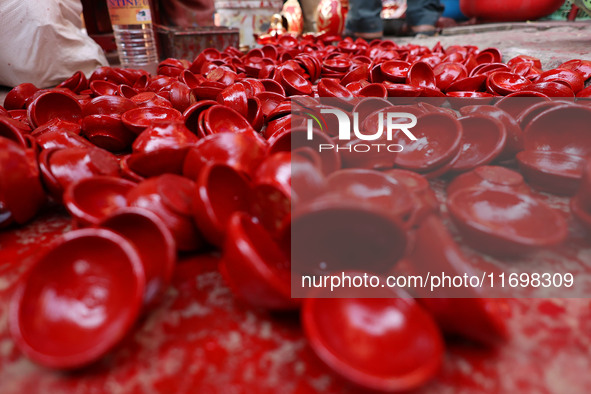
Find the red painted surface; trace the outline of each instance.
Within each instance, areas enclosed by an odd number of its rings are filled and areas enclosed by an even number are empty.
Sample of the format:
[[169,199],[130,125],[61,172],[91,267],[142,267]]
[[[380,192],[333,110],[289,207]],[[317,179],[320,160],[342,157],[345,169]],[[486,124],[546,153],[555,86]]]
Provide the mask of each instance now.
[[[19,278],[51,241],[70,228],[70,220],[63,211],[49,211],[27,226],[0,233],[0,393],[122,392],[127,393],[350,393],[363,392],[336,376],[316,358],[303,335],[297,313],[274,314],[255,310],[237,302],[217,271],[218,258],[214,255],[183,255],[176,269],[172,283],[160,305],[147,313],[124,343],[95,365],[74,373],[60,373],[37,366],[22,356],[9,337],[7,326],[8,301]],[[448,340],[443,367],[436,380],[421,389],[422,393],[586,393],[591,392],[591,376],[588,372],[591,365],[591,305],[588,299],[508,299],[509,341],[493,350]],[[588,264],[591,260],[590,250],[582,246],[586,241],[578,235],[575,256],[564,253],[564,261],[553,262]],[[551,203],[565,212],[567,199],[548,197]],[[550,256],[539,264],[553,264]],[[580,232],[580,228],[571,223],[571,231]]]

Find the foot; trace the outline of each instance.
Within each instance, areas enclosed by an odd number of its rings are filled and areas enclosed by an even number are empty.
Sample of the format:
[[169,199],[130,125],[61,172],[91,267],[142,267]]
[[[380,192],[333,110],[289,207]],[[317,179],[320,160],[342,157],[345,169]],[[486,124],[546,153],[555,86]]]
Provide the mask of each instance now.
[[436,30],[435,26],[431,25],[415,25],[417,26],[412,26],[411,29],[412,33],[417,35],[419,34],[430,35],[434,35],[436,31]]

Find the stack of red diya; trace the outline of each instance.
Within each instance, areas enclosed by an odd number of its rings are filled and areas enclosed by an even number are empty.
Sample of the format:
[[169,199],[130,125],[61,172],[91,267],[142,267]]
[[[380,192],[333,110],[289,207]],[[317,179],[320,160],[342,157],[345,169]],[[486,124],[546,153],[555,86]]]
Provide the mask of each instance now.
[[[76,229],[63,235],[37,262],[21,282],[11,303],[10,328],[18,347],[34,361],[53,368],[72,369],[92,363],[119,343],[140,315],[157,302],[170,281],[178,252],[198,253],[213,247],[222,251],[220,270],[236,297],[255,307],[276,310],[301,310],[303,328],[318,356],[335,372],[365,388],[390,391],[408,390],[424,384],[438,371],[444,352],[442,333],[458,335],[491,347],[506,339],[501,300],[478,298],[413,299],[403,290],[383,289],[376,299],[355,298],[356,293],[344,292],[339,299],[291,298],[290,265],[307,261],[345,259],[346,253],[331,248],[290,251],[291,228],[308,231],[310,245],[320,236],[337,232],[382,248],[372,265],[386,271],[397,263],[419,265],[425,261],[453,272],[469,271],[471,266],[448,229],[428,178],[455,177],[448,185],[447,209],[464,242],[482,253],[513,256],[560,244],[569,236],[567,221],[531,189],[570,196],[573,215],[591,231],[591,139],[585,122],[591,115],[585,81],[591,77],[591,61],[572,60],[545,72],[538,59],[523,55],[503,63],[497,48],[399,46],[389,41],[342,40],[331,46],[332,37],[273,37],[245,54],[233,48],[203,51],[192,63],[171,58],[161,62],[155,77],[142,71],[104,67],[96,70],[88,80],[80,71],[54,89],[39,89],[28,83],[13,88],[0,111],[0,228],[22,225],[33,219],[47,201],[65,205]],[[305,123],[291,112],[294,97],[313,112],[318,98],[333,97],[360,114],[365,126],[376,124],[376,110],[391,110],[394,105],[385,99],[396,97],[395,108],[416,115],[418,142],[399,139],[402,152],[365,158],[345,151],[316,152],[307,141]],[[333,144],[336,137],[332,128],[313,131],[315,140]],[[340,210],[356,216],[352,225],[330,220]]]

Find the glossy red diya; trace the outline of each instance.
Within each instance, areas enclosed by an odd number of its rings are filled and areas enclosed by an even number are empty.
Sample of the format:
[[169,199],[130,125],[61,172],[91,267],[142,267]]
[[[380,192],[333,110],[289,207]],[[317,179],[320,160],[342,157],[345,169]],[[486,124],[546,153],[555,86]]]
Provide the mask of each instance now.
[[452,166],[452,170],[459,172],[470,170],[476,167],[490,163],[498,157],[505,148],[507,137],[506,129],[503,123],[495,118],[480,114],[473,114],[462,117],[458,119],[462,126],[462,142],[461,153],[459,157]]
[[[302,314],[302,322],[306,336],[312,348],[319,358],[334,371],[346,379],[365,389],[391,392],[411,390],[421,386],[435,376],[441,365],[444,348],[440,331],[430,315],[403,290],[395,289],[381,289],[380,294],[383,298],[354,298],[357,294],[361,295],[362,289],[348,289],[333,295],[319,292],[304,300]],[[384,349],[398,349],[395,355],[384,351]],[[356,272],[346,272],[347,276]],[[354,346],[355,342],[363,346]],[[334,298],[317,298],[319,296]]]
[[237,211],[247,212],[250,204],[250,181],[242,174],[224,164],[213,163],[205,166],[201,169],[196,181],[195,199],[193,205],[195,220],[204,237],[211,243],[219,247],[223,244],[226,227],[231,215]]
[[[46,196],[40,181],[37,163],[33,150],[26,150],[14,142],[0,136],[0,206],[1,204],[4,218],[10,213],[10,222],[15,221],[21,225],[33,218],[41,208],[45,202]],[[0,219],[1,222],[5,222],[5,220]]]
[[407,187],[388,175],[375,171],[363,169],[346,169],[331,173],[326,179],[327,186],[326,193],[337,195],[340,198],[350,201],[358,201],[361,203],[371,205],[382,212],[385,216],[391,216],[403,223],[411,225],[414,219],[412,216],[416,209],[416,202],[413,195],[407,188]]
[[539,190],[548,192],[559,195],[573,196],[579,189],[583,175],[583,169],[586,162],[585,158],[561,152],[543,151],[523,151],[517,154],[517,159],[520,170],[529,184]]
[[223,276],[237,298],[255,307],[275,310],[294,309],[298,308],[298,301],[291,298],[291,273],[289,259],[270,234],[263,226],[245,212],[235,212],[229,219],[226,237],[220,267]]
[[131,109],[121,115],[121,119],[124,125],[131,131],[136,134],[139,134],[155,121],[169,121],[173,122],[175,121],[180,122],[184,121],[183,115],[177,110],[173,108],[163,107],[158,107],[147,107]]
[[591,131],[588,126],[591,121],[591,107],[580,105],[565,104],[559,105],[542,112],[530,121],[524,131],[524,146],[526,150],[539,150],[561,152],[582,157],[587,157],[591,156]]
[[170,174],[166,174],[150,178],[141,182],[133,189],[127,193],[127,200],[130,207],[144,208],[153,212],[162,220],[173,235],[178,251],[193,251],[199,249],[203,243],[202,236],[193,222],[194,198],[196,191],[196,186],[194,182],[178,175]]
[[184,162],[183,171],[183,175],[191,179],[196,180],[202,169],[209,163],[214,163],[225,164],[246,175],[252,177],[256,169],[265,157],[266,150],[266,146],[257,139],[244,133],[220,133],[207,136],[196,143],[188,152]]
[[[508,328],[498,301],[481,298],[477,290],[470,288],[447,288],[440,291],[437,298],[433,298],[426,290],[416,289],[418,300],[436,320],[440,327],[445,333],[457,336],[488,345],[495,345],[508,338]],[[470,262],[465,256],[441,219],[435,215],[430,215],[417,227],[414,245],[406,257],[410,266],[404,261],[399,265],[406,266],[410,273],[416,275],[424,275],[435,270],[441,270],[447,273],[455,275],[473,274],[474,270]]]
[[56,118],[71,122],[78,122],[82,116],[82,110],[80,104],[70,95],[56,91],[47,91],[38,96],[28,104],[27,110],[28,120],[32,127],[38,127]]
[[328,272],[352,269],[362,264],[367,269],[378,273],[387,271],[402,257],[406,249],[407,237],[402,224],[373,206],[358,200],[344,200],[338,196],[328,195],[299,206],[292,215],[290,227],[292,236],[291,257],[293,266],[304,272]]
[[447,187],[447,193],[450,197],[458,190],[471,188],[490,189],[496,189],[513,191],[526,194],[530,194],[530,188],[526,185],[522,175],[518,172],[504,167],[496,166],[480,166],[455,178]]
[[400,132],[394,136],[395,141],[405,148],[396,155],[395,164],[402,168],[421,172],[426,172],[437,168],[452,160],[460,151],[462,135],[462,125],[458,120],[450,115],[439,113],[433,113],[418,117],[417,126],[413,129],[413,133],[417,139],[415,142],[411,140]]
[[174,238],[164,223],[153,213],[147,210],[139,208],[121,208],[111,215],[106,217],[99,223],[100,227],[108,229],[124,237],[135,247],[139,255],[145,272],[146,284],[143,299],[145,307],[153,306],[159,301],[171,280],[176,261],[176,248]]
[[96,225],[106,217],[119,210],[127,206],[127,201],[126,196],[129,191],[134,188],[136,184],[125,179],[105,176],[96,176],[88,178],[84,178],[70,184],[65,191],[63,198],[65,206],[76,222],[77,226],[82,226]]
[[145,289],[145,276],[140,257],[133,246],[124,238],[106,229],[83,229],[64,234],[36,263],[16,289],[10,306],[9,327],[16,344],[31,359],[44,366],[57,369],[71,369],[83,367],[97,360],[118,344],[133,326],[139,314]]
[[513,256],[518,254],[537,251],[542,248],[555,246],[563,242],[568,234],[567,223],[562,215],[544,203],[531,196],[505,190],[485,189],[462,189],[451,195],[448,200],[448,208],[452,218],[466,243],[478,250],[492,255],[507,256]]

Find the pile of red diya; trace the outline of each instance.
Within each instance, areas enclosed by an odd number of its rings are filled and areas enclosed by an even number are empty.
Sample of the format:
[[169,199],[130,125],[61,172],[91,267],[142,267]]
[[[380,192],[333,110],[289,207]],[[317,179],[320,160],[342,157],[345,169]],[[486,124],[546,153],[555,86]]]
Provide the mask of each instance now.
[[[472,269],[443,220],[439,202],[427,179],[442,177],[452,179],[447,188],[447,210],[464,243],[483,253],[509,257],[560,244],[569,236],[566,218],[539,198],[538,191],[570,196],[573,216],[591,232],[591,137],[589,129],[591,87],[583,87],[591,75],[591,61],[572,60],[545,72],[539,60],[522,54],[504,63],[498,49],[456,45],[448,47],[401,46],[389,41],[338,40],[328,36],[296,38],[268,36],[261,46],[244,54],[234,48],[205,50],[192,62],[168,58],[159,64],[157,76],[138,70],[101,67],[87,79],[80,71],[53,89],[39,89],[25,82],[10,91],[0,112],[0,229],[27,224],[48,203],[63,204],[72,217],[74,230],[65,234],[42,255],[20,283],[11,304],[9,328],[19,348],[34,361],[53,368],[72,369],[91,364],[115,347],[168,288],[178,252],[197,253],[217,247],[221,252],[220,271],[236,297],[255,308],[301,311],[303,328],[315,353],[336,373],[364,388],[398,392],[422,386],[436,374],[444,356],[443,334],[454,334],[491,347],[507,338],[502,300],[481,298],[417,299],[400,289],[383,289],[377,298],[356,298],[356,292],[343,292],[340,298],[291,298],[291,265],[316,269],[318,263],[346,265],[352,273],[359,269],[358,243],[378,252],[364,257],[377,272],[388,272],[397,262],[419,266],[426,261],[449,272],[465,272]],[[294,97],[314,112],[318,96],[339,99],[344,108],[360,113],[365,128],[375,124],[378,111],[397,110],[417,116],[416,141],[400,140],[403,151],[367,157],[344,151],[317,152],[306,138],[307,128],[291,111]],[[334,143],[336,137],[332,128],[313,131],[315,142]],[[290,234],[297,228],[311,247],[291,249]],[[397,107],[385,99],[394,97],[405,102]],[[343,211],[351,220],[341,221]]]

